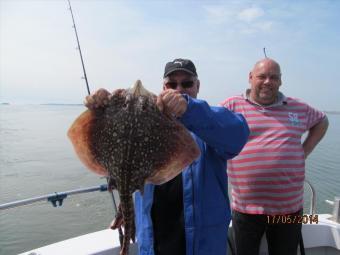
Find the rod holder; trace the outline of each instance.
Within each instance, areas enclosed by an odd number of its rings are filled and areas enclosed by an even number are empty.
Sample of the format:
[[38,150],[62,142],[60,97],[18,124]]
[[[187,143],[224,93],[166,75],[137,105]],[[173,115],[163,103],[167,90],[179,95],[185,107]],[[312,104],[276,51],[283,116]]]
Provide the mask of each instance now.
[[[55,195],[47,198],[48,201],[51,202],[54,207],[61,206],[62,206],[63,202],[63,201],[67,196],[68,195],[64,193],[60,194],[56,193]],[[58,206],[57,204],[58,201]]]
[[334,200],[333,215],[333,220],[338,223],[340,223],[340,197],[335,197]]

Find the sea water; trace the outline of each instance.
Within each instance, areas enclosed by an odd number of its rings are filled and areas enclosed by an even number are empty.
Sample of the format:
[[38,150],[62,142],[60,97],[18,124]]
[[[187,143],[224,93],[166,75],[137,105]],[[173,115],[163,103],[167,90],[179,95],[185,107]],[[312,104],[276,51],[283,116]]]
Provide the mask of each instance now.
[[[84,167],[75,154],[72,146],[66,134],[69,127],[79,114],[86,109],[80,105],[0,105],[0,204],[46,194],[105,184],[106,180],[91,172]],[[108,192],[94,192],[70,197],[65,199],[62,206],[54,208],[50,203],[44,202],[12,209],[0,211],[0,255],[6,255],[15,254],[69,238],[107,228],[114,216],[114,210],[111,197]],[[318,213],[331,213],[332,207],[323,201],[327,199],[332,200],[336,195],[340,195],[340,115],[329,115],[330,126],[327,134],[308,159],[306,165],[306,177],[313,185],[317,194],[317,201],[316,208]],[[310,191],[305,189],[305,213],[309,213]]]

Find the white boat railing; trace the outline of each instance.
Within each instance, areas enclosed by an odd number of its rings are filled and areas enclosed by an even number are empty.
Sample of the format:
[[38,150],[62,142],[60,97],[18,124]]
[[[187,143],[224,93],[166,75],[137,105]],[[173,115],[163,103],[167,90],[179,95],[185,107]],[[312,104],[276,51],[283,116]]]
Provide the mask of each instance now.
[[313,186],[309,181],[305,179],[305,182],[309,188],[311,192],[310,205],[310,213],[308,214],[312,215],[315,215],[316,211],[316,192]]
[[101,184],[103,185],[89,187],[80,189],[71,190],[69,191],[57,192],[50,194],[35,197],[22,200],[19,200],[2,204],[0,204],[0,211],[13,208],[31,204],[43,201],[51,202],[54,207],[61,206],[62,206],[63,200],[69,196],[79,194],[93,192],[98,191],[102,192],[107,190],[108,185],[106,184]]
[[[108,184],[101,184],[103,185],[89,187],[80,189],[71,190],[69,191],[57,192],[50,194],[35,197],[22,200],[15,201],[2,204],[0,204],[0,211],[16,207],[18,207],[42,201],[46,201],[51,202],[54,207],[62,206],[63,200],[68,196],[77,194],[88,193],[98,191],[107,191]],[[310,215],[314,215],[316,211],[316,193],[314,187],[308,180],[304,180],[311,192],[310,211]],[[116,212],[117,212],[117,208],[115,196],[114,196],[113,192],[110,192],[112,197],[113,205]]]

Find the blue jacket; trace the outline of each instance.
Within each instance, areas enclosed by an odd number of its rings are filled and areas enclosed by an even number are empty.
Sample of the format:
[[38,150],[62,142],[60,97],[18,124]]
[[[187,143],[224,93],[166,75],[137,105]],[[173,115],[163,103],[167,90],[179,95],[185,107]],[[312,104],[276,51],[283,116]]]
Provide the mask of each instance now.
[[[186,255],[226,255],[227,251],[227,233],[231,217],[228,195],[228,184],[226,169],[226,161],[235,156],[240,152],[247,140],[249,133],[248,126],[243,116],[232,112],[223,107],[211,107],[204,101],[185,96],[188,102],[188,107],[183,116],[179,119],[186,127],[191,132],[201,151],[201,155],[189,166],[182,172],[183,188],[184,218],[185,224],[186,246]],[[154,185],[149,184],[144,186],[144,192],[143,197],[138,191],[135,196],[135,205],[137,236],[139,255],[154,255],[153,242],[153,227],[150,213],[153,201],[153,197]]]

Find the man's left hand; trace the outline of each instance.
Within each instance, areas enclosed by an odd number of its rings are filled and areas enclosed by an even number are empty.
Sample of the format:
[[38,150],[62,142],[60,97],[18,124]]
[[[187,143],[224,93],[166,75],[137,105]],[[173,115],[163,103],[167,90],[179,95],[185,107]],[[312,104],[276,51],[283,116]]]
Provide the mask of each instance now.
[[160,93],[157,99],[157,104],[160,109],[161,110],[173,115],[176,117],[180,117],[186,112],[187,108],[187,102],[180,92],[172,89],[167,89]]

